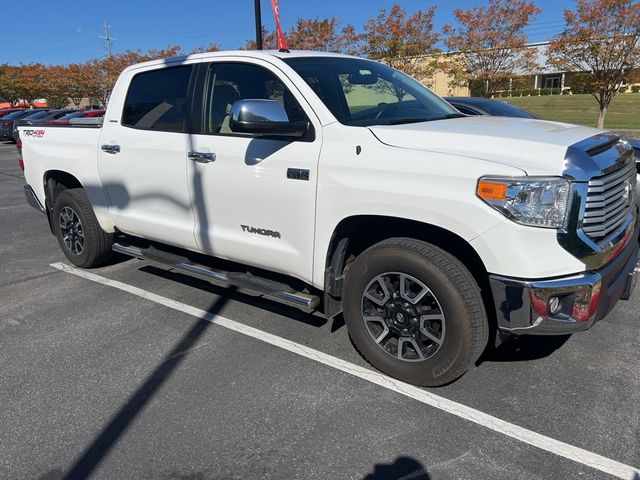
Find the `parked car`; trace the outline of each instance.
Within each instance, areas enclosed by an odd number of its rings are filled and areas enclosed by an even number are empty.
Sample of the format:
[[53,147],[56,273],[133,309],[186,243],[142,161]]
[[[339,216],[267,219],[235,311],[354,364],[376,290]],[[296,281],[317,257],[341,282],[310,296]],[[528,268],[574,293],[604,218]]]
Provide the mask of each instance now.
[[25,117],[32,115],[40,111],[40,109],[24,109],[26,110],[15,111],[6,115],[0,119],[0,140],[4,140],[9,139],[13,140],[13,125],[14,121],[18,120]]
[[12,137],[15,141],[17,132],[16,125],[19,124],[29,125],[33,123],[24,123],[30,120],[34,121],[38,119],[42,118],[48,115],[51,110],[47,108],[43,108],[39,109],[30,110],[30,113],[20,118],[13,121],[12,130]]
[[33,114],[14,121],[13,128],[13,136],[14,140],[18,140],[18,127],[21,126],[45,125],[48,121],[55,120],[76,111],[72,109],[64,109],[48,110],[44,109]]
[[443,98],[461,112],[467,115],[482,115],[501,116],[521,118],[531,118],[535,119],[539,118],[534,114],[518,106],[507,102],[479,97],[445,97]]
[[82,110],[78,111],[74,111],[55,120],[52,120],[46,123],[52,125],[70,125],[70,121],[74,119],[85,118],[96,118],[104,116],[105,110]]
[[0,109],[0,119],[9,114],[15,112],[24,110],[23,108],[19,108],[15,107],[17,108],[10,108]]
[[[519,118],[465,116],[415,80],[381,63],[353,57],[315,52],[242,51],[199,54],[181,59],[152,61],[126,68],[115,85],[103,124],[73,127],[20,127],[26,180],[25,199],[46,217],[65,256],[77,267],[88,268],[107,263],[113,251],[154,262],[184,274],[246,290],[309,311],[320,310],[328,320],[342,312],[354,346],[375,368],[404,381],[427,386],[445,385],[461,376],[479,357],[487,345],[511,335],[560,335],[586,330],[608,314],[619,300],[628,300],[635,284],[640,230],[633,149],[614,134],[592,128]],[[399,92],[405,101],[390,101],[389,91]]]

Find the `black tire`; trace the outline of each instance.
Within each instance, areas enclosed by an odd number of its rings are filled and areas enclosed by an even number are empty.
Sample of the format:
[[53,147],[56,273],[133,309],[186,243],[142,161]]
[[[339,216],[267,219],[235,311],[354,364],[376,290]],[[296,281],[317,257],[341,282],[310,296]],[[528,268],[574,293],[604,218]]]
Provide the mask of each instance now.
[[[113,234],[104,232],[100,226],[84,190],[79,188],[65,190],[58,195],[53,206],[51,221],[60,246],[66,257],[76,266],[83,268],[91,268],[103,265],[111,259],[113,254],[111,249],[113,242]],[[74,243],[69,240],[69,235],[65,236],[61,214],[68,216],[69,212],[76,215],[81,227],[74,229],[77,231],[76,238],[80,241],[80,232],[83,236],[82,249],[78,248],[79,243]],[[72,243],[71,248],[68,243]]]
[[[464,374],[480,356],[488,342],[489,326],[480,290],[474,278],[459,260],[441,249],[425,242],[407,238],[392,238],[374,245],[357,257],[347,269],[343,296],[343,308],[345,320],[353,343],[360,353],[372,366],[389,375],[406,382],[423,386],[441,386],[452,382]],[[386,272],[395,272],[408,275],[422,282],[440,307],[446,323],[446,332],[443,324],[439,345],[434,343],[430,347],[436,349],[433,354],[410,361],[393,356],[387,349],[393,348],[393,329],[385,346],[378,345],[364,319],[365,292],[380,275],[385,279]],[[385,316],[385,322],[392,323],[395,313]],[[403,351],[403,343],[397,340],[395,349]]]

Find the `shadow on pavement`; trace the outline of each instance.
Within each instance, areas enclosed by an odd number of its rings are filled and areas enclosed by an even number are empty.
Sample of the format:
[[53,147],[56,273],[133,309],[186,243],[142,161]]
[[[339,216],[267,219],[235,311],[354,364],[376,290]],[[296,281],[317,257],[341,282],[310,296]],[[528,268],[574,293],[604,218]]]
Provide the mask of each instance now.
[[[189,352],[203,335],[213,324],[209,321],[200,318],[183,336],[170,352],[166,354],[165,358],[130,397],[118,412],[114,414],[109,422],[82,453],[63,477],[66,480],[84,479],[90,476],[109,453],[139,414],[189,354]],[[224,297],[220,297],[207,311],[213,315],[217,314],[228,300]],[[43,479],[55,478],[46,475]]]
[[401,456],[395,459],[393,463],[389,464],[376,464],[372,472],[363,477],[363,480],[430,480],[430,476],[421,463],[410,457]]
[[510,337],[502,344],[498,347],[487,351],[483,361],[496,362],[510,362],[527,361],[541,359],[549,356],[565,344],[571,335],[543,336],[523,335]]

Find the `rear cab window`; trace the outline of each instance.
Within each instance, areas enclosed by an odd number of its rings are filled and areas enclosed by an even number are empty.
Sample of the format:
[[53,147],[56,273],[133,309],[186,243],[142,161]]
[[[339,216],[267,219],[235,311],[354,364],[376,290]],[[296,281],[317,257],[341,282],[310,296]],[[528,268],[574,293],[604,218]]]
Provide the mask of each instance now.
[[173,132],[185,132],[188,107],[188,92],[193,66],[187,65],[159,69],[136,74],[131,81],[124,105],[123,113],[121,122],[123,126],[146,130]]

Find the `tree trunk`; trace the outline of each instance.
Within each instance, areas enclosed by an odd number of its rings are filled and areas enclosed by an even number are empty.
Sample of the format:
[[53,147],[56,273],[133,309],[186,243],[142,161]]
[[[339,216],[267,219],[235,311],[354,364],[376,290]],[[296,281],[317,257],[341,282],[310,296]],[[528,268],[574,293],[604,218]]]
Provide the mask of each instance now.
[[597,128],[602,129],[604,129],[604,122],[607,111],[607,107],[603,107],[601,106],[600,108],[597,126]]

